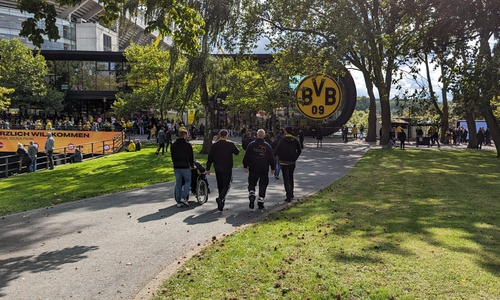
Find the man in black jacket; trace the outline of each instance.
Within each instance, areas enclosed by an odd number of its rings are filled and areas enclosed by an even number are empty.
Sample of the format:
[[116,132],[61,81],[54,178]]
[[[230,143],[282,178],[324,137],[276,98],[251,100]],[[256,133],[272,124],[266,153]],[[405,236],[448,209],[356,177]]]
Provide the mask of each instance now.
[[213,162],[219,195],[216,199],[219,211],[222,211],[225,203],[225,199],[231,185],[232,179],[233,158],[232,155],[238,155],[240,151],[231,141],[227,141],[228,135],[228,130],[222,129],[219,133],[216,142],[211,147],[208,157],[206,172],[210,176],[210,169]]
[[[179,138],[171,145],[171,154],[174,170],[174,174],[176,179],[175,194],[177,205],[177,207],[182,207],[182,205],[189,206],[189,204],[187,200],[189,193],[191,181],[191,170],[194,166],[194,155],[192,145],[187,141],[188,133],[185,129],[179,130],[178,134]],[[182,190],[182,182],[184,178],[184,187]]]
[[285,127],[285,137],[281,139],[275,149],[274,154],[279,158],[279,162],[281,167],[281,171],[283,176],[283,180],[286,193],[286,202],[291,202],[294,197],[294,191],[293,193],[294,185],[294,173],[296,161],[301,153],[301,145],[299,141],[293,137],[292,133],[293,131],[291,127]]
[[249,173],[248,182],[249,199],[250,203],[249,205],[250,209],[254,209],[254,203],[256,198],[255,193],[255,188],[258,182],[259,186],[258,209],[264,209],[264,201],[269,180],[268,173],[270,166],[271,168],[271,174],[274,174],[275,167],[273,151],[270,145],[264,141],[265,132],[262,128],[257,131],[257,138],[248,144],[243,161],[244,169],[244,173]]
[[247,131],[247,135],[242,141],[242,148],[245,150],[247,150],[247,146],[250,145],[248,144],[255,140],[255,133],[253,132]]

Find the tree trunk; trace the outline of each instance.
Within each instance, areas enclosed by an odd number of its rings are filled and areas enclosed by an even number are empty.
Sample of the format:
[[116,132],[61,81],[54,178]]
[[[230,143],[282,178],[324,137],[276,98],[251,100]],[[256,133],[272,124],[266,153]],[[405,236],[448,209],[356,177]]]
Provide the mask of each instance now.
[[367,135],[365,141],[368,142],[376,142],[377,140],[377,126],[376,105],[376,101],[375,96],[373,90],[373,85],[369,78],[369,73],[368,75],[364,74],[365,82],[369,96],[370,101],[369,104],[369,109],[368,124]]
[[472,149],[476,149],[477,144],[476,135],[476,126],[474,117],[472,113],[468,109],[465,113],[465,117],[467,124],[469,133],[469,137],[468,144],[467,148]]
[[495,147],[497,151],[497,158],[500,158],[500,128],[498,122],[491,109],[489,105],[487,110],[483,112],[487,125],[490,131],[490,136],[494,143]]
[[206,81],[206,77],[202,76],[200,84],[200,95],[204,110],[206,118],[205,132],[204,135],[202,148],[199,154],[208,154],[210,151],[212,145],[214,126],[213,122],[214,118],[214,109],[210,108],[210,103]]

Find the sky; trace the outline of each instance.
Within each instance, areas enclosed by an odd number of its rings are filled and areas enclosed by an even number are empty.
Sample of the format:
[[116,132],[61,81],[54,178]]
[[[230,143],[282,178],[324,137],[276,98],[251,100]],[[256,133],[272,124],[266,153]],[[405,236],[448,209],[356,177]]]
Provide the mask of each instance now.
[[[360,71],[356,71],[353,67],[347,66],[355,82],[357,93],[357,97],[368,96],[368,94],[362,73]],[[433,83],[434,89],[438,98],[441,99],[441,88],[438,82],[440,69],[436,70],[431,70],[431,76]],[[254,51],[255,54],[267,54],[272,52],[266,49],[266,44],[270,42],[265,38],[258,42],[258,47]],[[412,91],[418,87],[416,83],[412,80],[407,79],[403,79],[400,83],[402,90],[408,90]],[[402,92],[393,87],[390,94],[391,99]],[[376,88],[374,90],[377,99],[378,97],[378,92]],[[424,72],[424,65],[419,68]]]

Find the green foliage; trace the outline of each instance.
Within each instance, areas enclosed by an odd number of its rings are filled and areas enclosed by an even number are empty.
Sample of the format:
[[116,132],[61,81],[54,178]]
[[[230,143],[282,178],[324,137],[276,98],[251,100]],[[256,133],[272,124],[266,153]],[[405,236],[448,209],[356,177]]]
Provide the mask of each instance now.
[[26,107],[36,103],[41,98],[47,96],[47,87],[43,77],[47,75],[48,70],[44,57],[38,54],[34,56],[32,51],[18,39],[4,39],[0,41],[0,86],[15,90],[9,96],[11,99],[11,105],[15,107]]
[[279,61],[273,61],[273,63],[261,64],[251,58],[239,58],[230,73],[229,94],[226,103],[229,107],[233,107],[237,111],[249,117],[253,115],[259,110],[274,114],[275,109],[294,106],[295,97],[289,87],[290,77],[288,73],[279,68]]
[[175,48],[168,50],[161,49],[152,44],[143,46],[133,44],[127,48],[124,55],[127,57],[129,71],[126,76],[128,83],[133,89],[133,93],[121,93],[117,94],[117,100],[114,104],[116,112],[119,116],[127,116],[143,109],[157,109],[163,112],[169,109],[183,109],[187,98],[186,93],[186,59],[181,56],[177,55]]
[[[0,86],[0,111],[4,111],[8,109],[10,105],[10,98],[8,97],[13,91],[14,93],[14,89],[11,89]],[[0,83],[1,81],[1,76],[0,78]]]
[[245,229],[217,240],[193,257],[162,285],[154,299],[444,299],[500,299],[497,279],[500,268],[500,255],[498,251],[500,203],[496,200],[500,163],[491,152],[398,150],[377,149],[369,151],[347,175],[319,193],[268,217]]
[[[199,46],[198,40],[204,32],[203,28],[204,24],[203,19],[194,8],[190,6],[190,2],[181,0],[161,1],[145,1],[144,6],[139,7],[139,3],[144,3],[136,0],[102,0],[98,2],[103,6],[104,14],[100,15],[100,19],[106,24],[110,25],[121,17],[121,23],[126,24],[125,16],[128,12],[129,17],[135,17],[142,13],[147,25],[144,32],[149,33],[157,30],[164,36],[171,36],[176,44],[183,50],[196,56]],[[77,6],[81,4],[82,0],[56,0],[51,3],[46,0],[18,0],[18,7],[21,11],[33,14],[33,17],[29,18],[23,22],[20,35],[28,38],[36,47],[40,48],[44,41],[43,35],[46,35],[49,40],[54,41],[60,38],[59,32],[56,23],[56,7]],[[44,20],[45,28],[39,28],[39,22]]]

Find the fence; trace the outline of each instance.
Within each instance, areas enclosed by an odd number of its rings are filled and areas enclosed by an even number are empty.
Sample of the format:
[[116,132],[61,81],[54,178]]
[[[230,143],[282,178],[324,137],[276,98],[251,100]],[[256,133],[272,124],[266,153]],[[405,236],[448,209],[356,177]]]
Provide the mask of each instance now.
[[[115,153],[121,150],[125,143],[126,139],[126,134],[124,130],[116,135],[113,139],[79,144],[77,147],[82,151],[84,160]],[[5,178],[16,174],[28,172],[28,167],[21,164],[19,155],[15,154],[16,155],[9,155],[0,157],[0,178]],[[76,149],[66,146],[62,147],[54,148],[54,152],[53,156],[55,165],[61,165],[69,163],[69,159]],[[48,160],[44,152],[38,152],[36,165],[36,169],[48,169]]]

